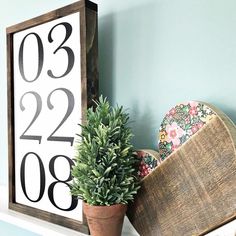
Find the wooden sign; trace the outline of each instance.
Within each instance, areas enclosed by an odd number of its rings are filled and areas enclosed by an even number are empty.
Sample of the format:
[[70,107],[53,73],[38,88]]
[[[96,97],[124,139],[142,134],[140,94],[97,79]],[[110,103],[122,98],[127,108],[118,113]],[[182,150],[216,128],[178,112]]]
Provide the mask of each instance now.
[[8,113],[9,135],[9,207],[14,210],[84,232],[88,232],[87,225],[83,218],[82,201],[71,196],[69,184],[72,179],[70,172],[74,162],[76,134],[80,133],[78,123],[82,123],[85,116],[85,111],[90,104],[92,99],[96,98],[98,89],[97,58],[97,5],[88,1],[81,1],[16,25],[7,28],[8,79]]

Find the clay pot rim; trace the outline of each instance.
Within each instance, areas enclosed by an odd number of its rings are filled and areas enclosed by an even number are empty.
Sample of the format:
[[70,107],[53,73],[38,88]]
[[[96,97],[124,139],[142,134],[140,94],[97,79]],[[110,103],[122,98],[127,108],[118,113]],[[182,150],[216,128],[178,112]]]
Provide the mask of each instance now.
[[100,207],[98,208],[102,207],[106,208],[104,207],[110,207],[119,206],[117,205],[121,206],[125,206],[128,204],[117,203],[119,204],[105,205],[91,205],[83,201],[83,204],[89,206],[96,207]]
[[88,217],[102,218],[104,219],[114,217],[120,217],[121,215],[125,215],[125,213],[127,209],[127,204],[116,204],[108,206],[104,205],[99,206],[95,205],[90,205],[87,203],[83,202],[83,207],[85,215],[90,216]]

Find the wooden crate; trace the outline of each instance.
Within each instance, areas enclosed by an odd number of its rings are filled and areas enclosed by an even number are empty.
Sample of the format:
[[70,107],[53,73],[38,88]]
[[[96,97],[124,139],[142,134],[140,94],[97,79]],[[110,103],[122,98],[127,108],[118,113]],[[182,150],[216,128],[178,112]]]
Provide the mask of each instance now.
[[127,214],[128,218],[141,236],[167,236],[202,235],[236,218],[236,153],[235,149],[236,141],[236,126],[222,113],[213,108],[217,112],[217,116],[212,120],[178,149],[174,152],[151,173],[142,180],[141,187],[135,200],[131,205],[130,203]]

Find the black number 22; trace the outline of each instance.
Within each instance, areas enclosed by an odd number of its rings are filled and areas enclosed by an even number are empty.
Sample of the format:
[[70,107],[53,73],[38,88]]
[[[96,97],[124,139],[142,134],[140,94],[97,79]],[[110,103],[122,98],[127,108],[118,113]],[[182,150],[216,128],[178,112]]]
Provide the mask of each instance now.
[[[73,145],[74,137],[62,136],[56,136],[54,135],[63,124],[66,121],[73,111],[75,102],[74,97],[71,91],[65,88],[58,88],[54,90],[48,95],[47,101],[48,109],[52,110],[54,107],[51,102],[51,96],[57,91],[61,91],[65,93],[67,97],[68,101],[67,111],[66,112],[63,118],[59,124],[56,128],[47,139],[49,141],[57,141],[68,142],[72,145]],[[35,97],[37,108],[36,106],[36,111],[32,120],[20,137],[20,139],[34,140],[38,140],[40,144],[41,142],[42,136],[38,135],[27,135],[26,133],[40,115],[42,108],[42,100],[40,96],[37,92],[31,91],[29,91],[22,95],[21,99],[20,100],[20,107],[23,112],[26,109],[23,105],[23,99],[27,94],[31,94]]]

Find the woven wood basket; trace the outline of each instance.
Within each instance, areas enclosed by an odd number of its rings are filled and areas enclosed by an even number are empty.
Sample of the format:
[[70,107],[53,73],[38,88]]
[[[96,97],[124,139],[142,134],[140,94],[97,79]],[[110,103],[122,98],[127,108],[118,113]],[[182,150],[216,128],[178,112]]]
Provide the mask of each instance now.
[[208,104],[207,105],[216,112],[217,116],[215,117],[178,149],[174,152],[153,171],[141,181],[141,188],[134,202],[129,205],[127,216],[137,231],[142,236],[169,236],[202,235],[236,218],[236,127],[230,119],[220,111]]

